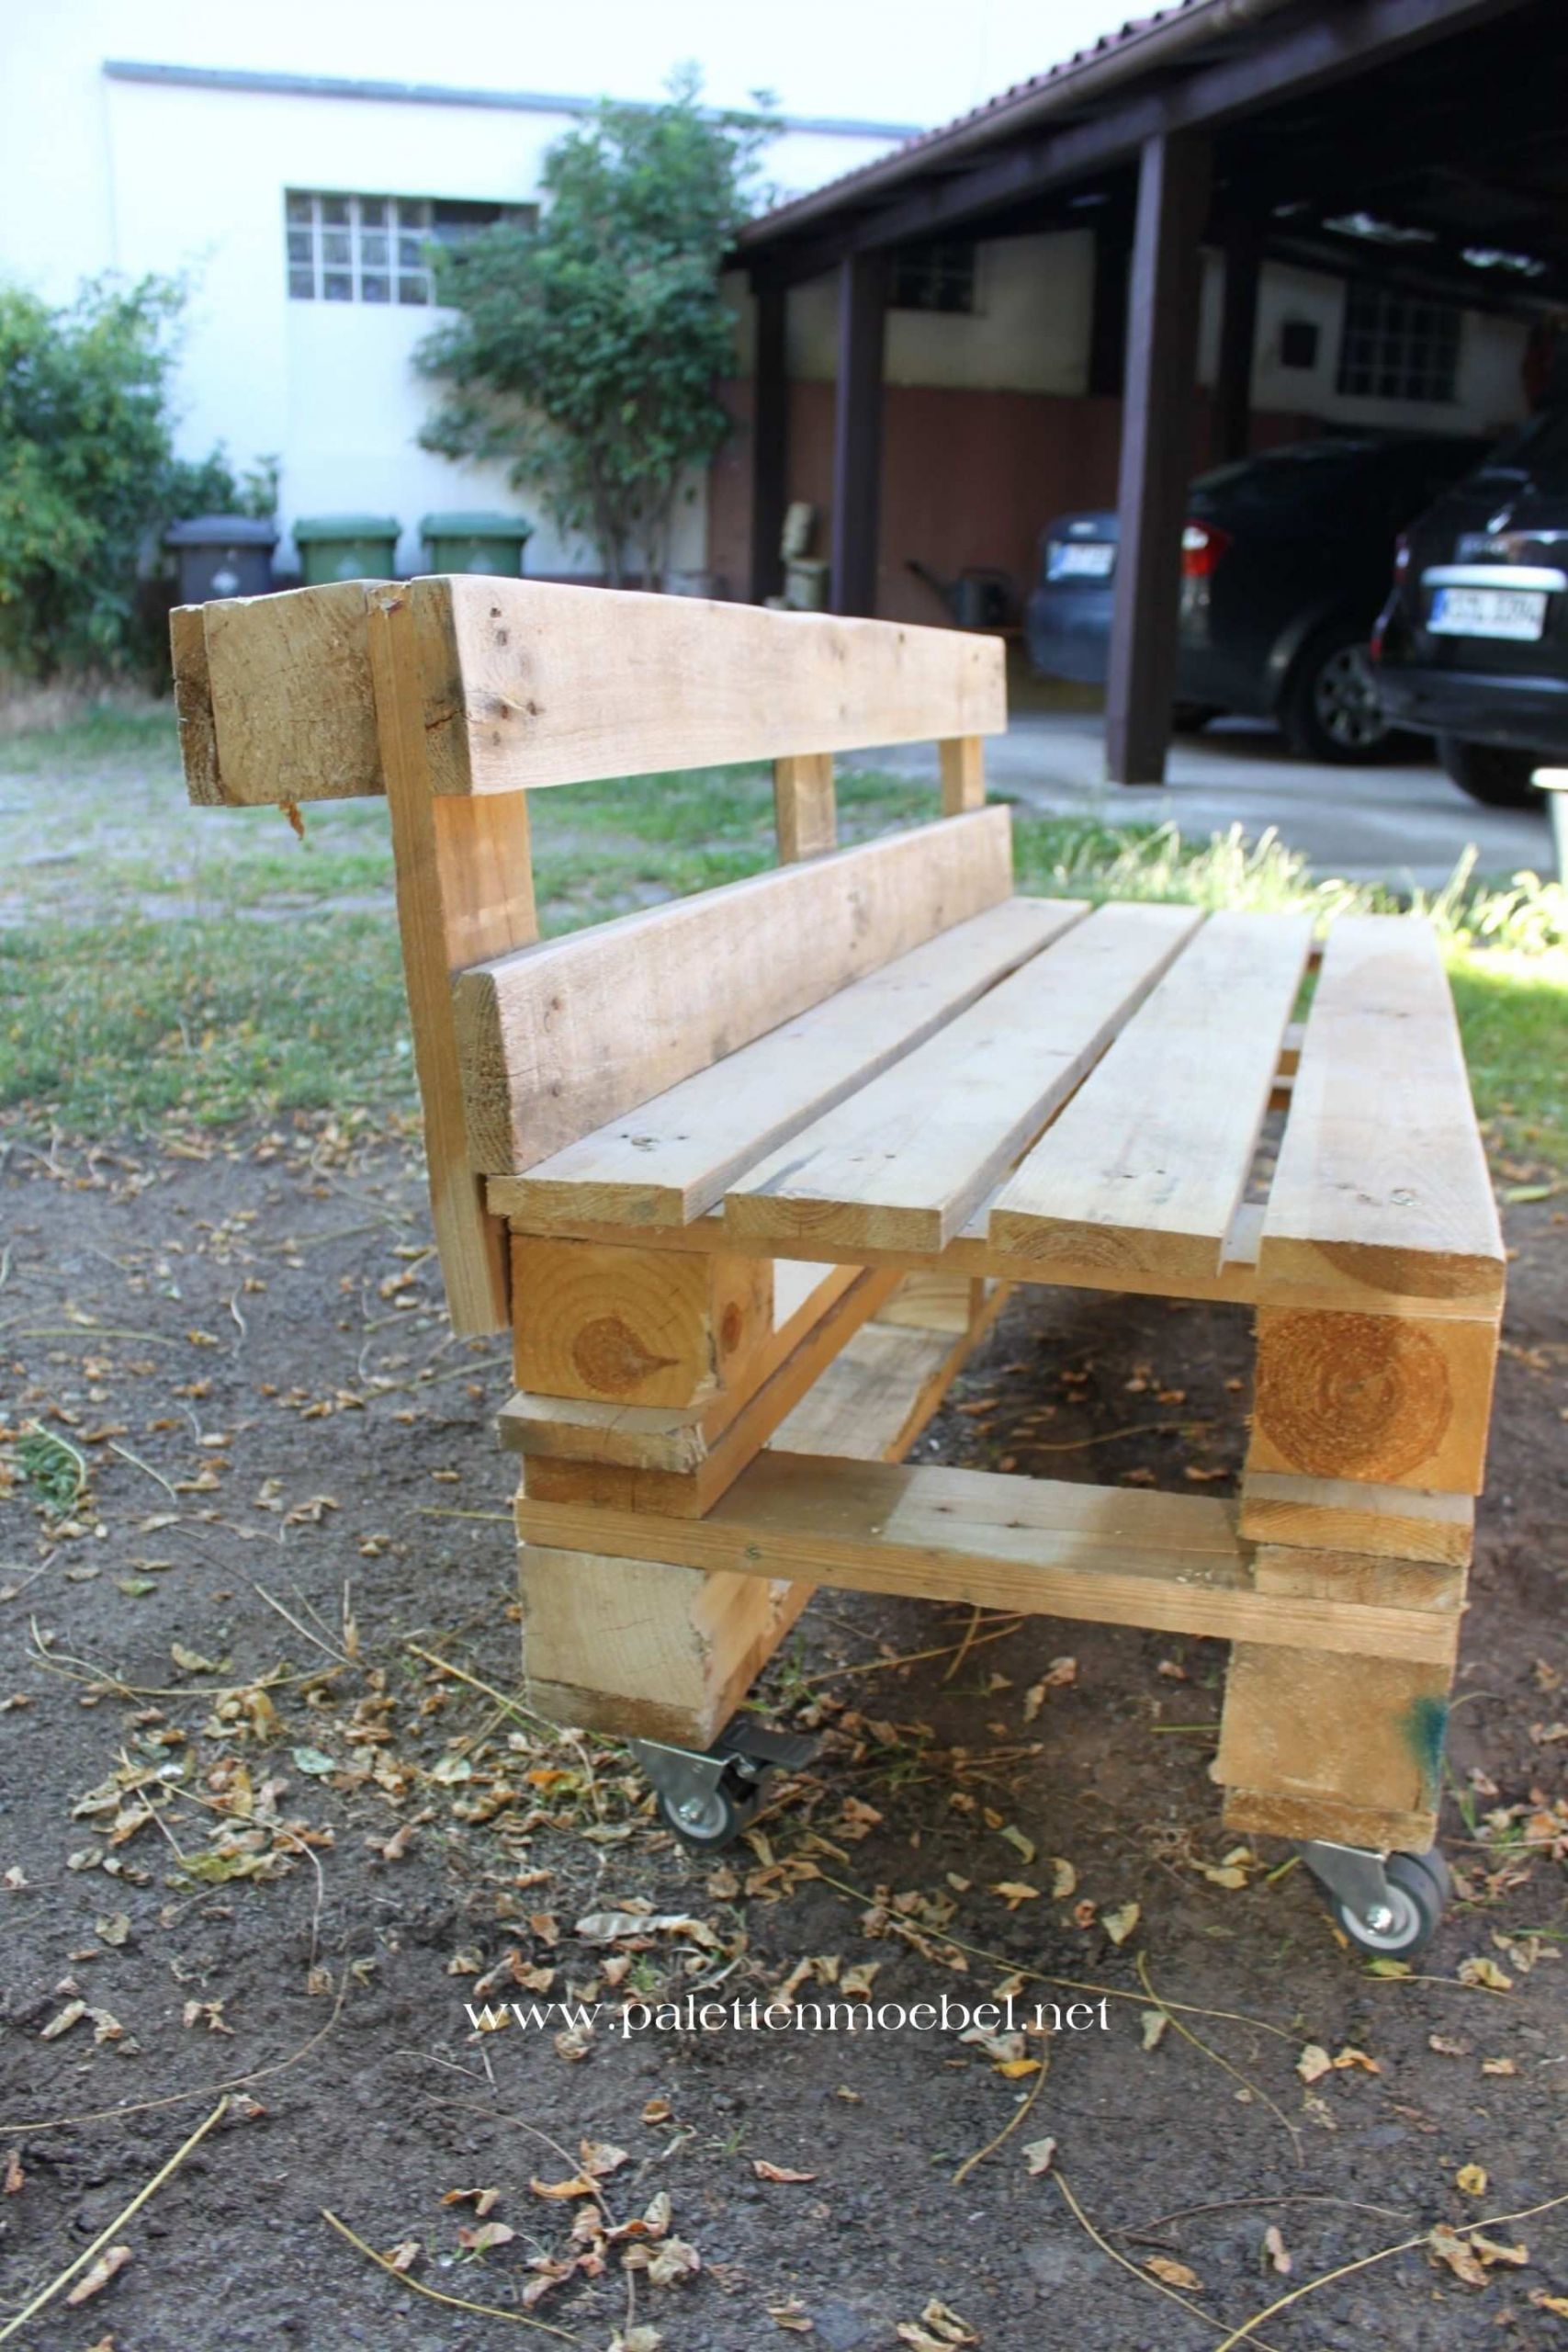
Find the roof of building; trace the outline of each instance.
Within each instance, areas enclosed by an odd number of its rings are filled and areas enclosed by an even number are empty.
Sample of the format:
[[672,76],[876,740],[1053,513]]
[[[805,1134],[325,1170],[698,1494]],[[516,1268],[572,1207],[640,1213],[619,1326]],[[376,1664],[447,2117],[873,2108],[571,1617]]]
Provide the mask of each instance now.
[[1290,0],[1173,0],[1173,5],[1127,21],[1065,58],[942,124],[908,135],[891,153],[830,179],[804,196],[789,199],[747,224],[738,239],[741,245],[769,241],[774,233],[791,231],[863,191],[869,197],[935,162],[1009,132],[1044,111],[1065,111],[1164,55],[1179,19],[1183,53],[1211,34],[1216,41],[1287,4]]

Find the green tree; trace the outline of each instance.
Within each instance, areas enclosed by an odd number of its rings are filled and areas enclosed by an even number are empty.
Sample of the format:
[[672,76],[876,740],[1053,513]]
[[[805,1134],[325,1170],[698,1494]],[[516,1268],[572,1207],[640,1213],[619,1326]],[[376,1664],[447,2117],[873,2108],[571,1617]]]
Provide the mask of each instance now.
[[164,526],[194,512],[271,499],[265,469],[237,484],[221,450],[195,464],[174,457],[169,392],[184,289],[175,281],[149,276],[130,285],[105,278],[86,283],[73,304],[55,309],[24,288],[0,285],[0,662],[44,676],[62,669],[118,670],[145,660],[152,650],[138,613],[138,583]]
[[730,428],[716,383],[733,366],[733,316],[719,293],[719,269],[755,193],[761,153],[775,126],[767,115],[713,114],[699,105],[700,77],[687,67],[671,77],[667,102],[649,108],[604,102],[589,123],[560,140],[546,159],[543,213],[536,224],[501,223],[438,259],[438,299],[457,313],[422,345],[416,364],[445,389],[421,445],[454,458],[505,458],[513,486],[534,488],[558,526],[596,542],[612,585],[622,584],[635,550],[646,584],[658,584],[682,472],[715,454]]

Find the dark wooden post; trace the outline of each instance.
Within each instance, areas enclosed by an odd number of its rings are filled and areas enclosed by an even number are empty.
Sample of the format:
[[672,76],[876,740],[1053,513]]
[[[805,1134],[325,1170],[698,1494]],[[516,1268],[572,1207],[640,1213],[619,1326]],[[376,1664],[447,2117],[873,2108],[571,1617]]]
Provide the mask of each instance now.
[[1234,218],[1226,226],[1224,237],[1224,294],[1212,413],[1211,455],[1214,464],[1227,463],[1246,456],[1249,446],[1251,381],[1255,345],[1262,241],[1256,221]]
[[787,342],[787,289],[781,284],[764,282],[756,287],[756,349],[753,388],[750,591],[752,602],[761,603],[783,588],[781,544],[786,504],[788,420]]
[[831,544],[831,608],[840,614],[874,615],[876,599],[882,432],[884,336],[889,267],[886,253],[851,254],[840,266],[838,368],[835,399]]
[[1179,581],[1179,542],[1191,455],[1201,247],[1211,175],[1209,141],[1192,134],[1156,134],[1142,146],[1128,316],[1128,339],[1118,498],[1119,535],[1107,698],[1106,763],[1108,781],[1132,785],[1163,784],[1175,684]]

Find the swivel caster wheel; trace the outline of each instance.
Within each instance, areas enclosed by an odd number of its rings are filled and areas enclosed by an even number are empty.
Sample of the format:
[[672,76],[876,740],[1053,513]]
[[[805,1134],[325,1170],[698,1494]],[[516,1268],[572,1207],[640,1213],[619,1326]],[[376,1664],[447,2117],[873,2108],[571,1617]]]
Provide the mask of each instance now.
[[719,1852],[735,1842],[755,1816],[761,1805],[761,1788],[730,1787],[724,1779],[705,1789],[694,1788],[677,1796],[660,1790],[655,1797],[658,1818],[684,1846],[696,1852]]
[[1328,1893],[1336,1922],[1358,1949],[1378,1958],[1410,1958],[1426,1950],[1436,1931],[1450,1894],[1450,1877],[1442,1855],[1436,1848],[1422,1856],[1399,1851],[1386,1856],[1326,1841],[1303,1841],[1300,1848],[1302,1859]]
[[659,1819],[693,1852],[714,1854],[723,1850],[743,1834],[761,1806],[764,1781],[774,1770],[795,1770],[810,1760],[815,1743],[798,1736],[772,1731],[743,1715],[736,1718],[705,1754],[642,1739],[629,1742],[633,1754],[653,1785]]
[[1385,1898],[1359,1909],[1344,1899],[1335,1900],[1334,1912],[1339,1926],[1359,1950],[1378,1957],[1408,1958],[1424,1951],[1434,1937],[1450,1894],[1450,1874],[1441,1855],[1435,1849],[1424,1856],[1395,1851],[1384,1863]]

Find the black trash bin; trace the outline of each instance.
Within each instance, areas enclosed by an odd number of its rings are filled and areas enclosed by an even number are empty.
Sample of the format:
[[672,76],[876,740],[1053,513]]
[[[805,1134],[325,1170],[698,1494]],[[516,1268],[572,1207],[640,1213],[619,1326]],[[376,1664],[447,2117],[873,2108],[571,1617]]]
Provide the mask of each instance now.
[[196,604],[231,597],[265,594],[273,589],[272,557],[279,536],[274,522],[235,515],[213,514],[192,517],[173,526],[165,535],[164,545],[177,554],[180,603]]

